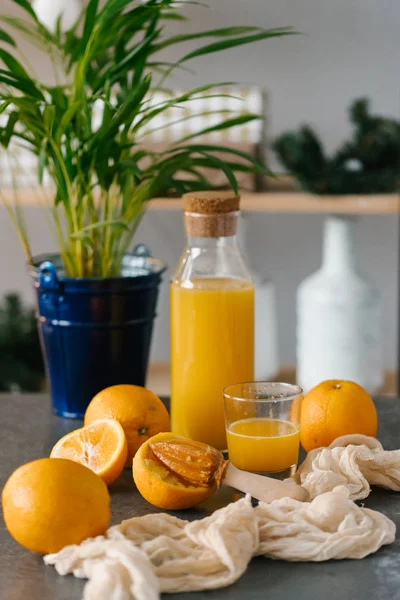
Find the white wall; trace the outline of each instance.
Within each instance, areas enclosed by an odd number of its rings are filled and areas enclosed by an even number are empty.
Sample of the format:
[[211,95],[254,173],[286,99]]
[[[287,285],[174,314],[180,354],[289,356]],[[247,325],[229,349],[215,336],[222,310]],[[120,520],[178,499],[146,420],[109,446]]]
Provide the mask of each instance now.
[[[393,0],[214,0],[212,10],[188,8],[186,13],[195,18],[190,26],[194,30],[237,24],[254,24],[268,26],[292,25],[304,35],[272,40],[193,62],[197,75],[179,74],[175,81],[177,86],[194,86],[203,82],[232,80],[260,85],[268,89],[270,94],[270,137],[306,121],[316,126],[322,135],[329,150],[335,148],[349,132],[346,111],[350,100],[361,95],[369,96],[376,111],[400,118],[400,74],[398,63],[400,52],[400,1]],[[296,286],[308,274],[317,268],[320,262],[322,220],[321,216],[269,215],[250,217],[254,234],[250,243],[252,264],[262,273],[270,275],[277,285],[281,360],[282,364],[294,364],[294,307]],[[385,368],[393,368],[396,364],[398,288],[397,284],[398,222],[396,217],[360,217],[358,225],[358,251],[361,267],[380,288],[384,302]],[[146,216],[138,233],[138,240],[148,243],[155,254],[163,257],[173,267],[184,244],[181,215],[153,212]],[[0,208],[0,295],[9,289],[20,290],[26,298],[30,297],[29,283],[25,275],[23,257],[4,210]],[[154,359],[168,358],[168,287],[163,285],[153,348]],[[40,210],[32,208],[27,211],[35,253],[51,249],[45,223]]]

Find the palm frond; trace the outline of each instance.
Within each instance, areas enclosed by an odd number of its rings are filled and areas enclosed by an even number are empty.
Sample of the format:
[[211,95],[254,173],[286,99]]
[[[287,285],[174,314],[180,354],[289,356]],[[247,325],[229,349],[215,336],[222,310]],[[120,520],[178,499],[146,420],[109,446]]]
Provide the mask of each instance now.
[[[268,29],[239,26],[168,36],[168,22],[172,20],[185,22],[186,18],[181,12],[182,2],[169,0],[145,0],[139,4],[134,0],[89,0],[76,23],[67,31],[62,31],[60,19],[54,33],[41,24],[28,0],[11,0],[24,12],[21,18],[0,15],[0,103],[0,145],[9,153],[13,145],[22,144],[37,157],[39,185],[49,175],[55,187],[54,200],[50,214],[66,273],[78,277],[118,275],[123,254],[128,249],[145,209],[147,200],[157,193],[181,192],[210,186],[202,168],[218,169],[223,172],[229,185],[237,191],[235,172],[248,171],[265,174],[266,168],[247,153],[211,144],[193,143],[194,139],[250,122],[260,116],[228,108],[200,110],[197,116],[213,114],[212,124],[182,137],[163,151],[145,150],[141,141],[150,132],[161,128],[156,118],[169,114],[170,109],[182,109],[182,116],[167,120],[168,125],[190,119],[184,110],[200,97],[208,99],[230,97],[229,93],[221,93],[221,87],[229,83],[208,83],[156,103],[153,99],[155,92],[165,88],[164,81],[176,69],[185,68],[189,60],[259,41],[295,33],[289,28]],[[46,51],[53,65],[57,84],[48,84],[30,70],[13,37],[13,33],[22,35],[32,44]],[[199,46],[171,64],[163,60],[163,50],[188,41],[198,42]],[[28,255],[30,251],[25,224],[19,203],[7,206]],[[162,79],[156,82],[152,75],[158,72]]]

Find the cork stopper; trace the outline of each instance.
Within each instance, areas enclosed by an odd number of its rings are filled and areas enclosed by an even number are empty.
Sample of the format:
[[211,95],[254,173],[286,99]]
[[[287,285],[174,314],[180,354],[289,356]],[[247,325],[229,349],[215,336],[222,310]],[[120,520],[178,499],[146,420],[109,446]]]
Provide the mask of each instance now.
[[238,196],[232,191],[200,191],[198,192],[191,192],[184,194],[183,198],[184,202],[184,211],[201,214],[220,214],[238,211],[240,206],[240,196]]
[[237,221],[237,213],[240,207],[240,196],[238,196],[232,191],[200,191],[187,193],[183,197],[186,229],[189,236],[200,237],[224,237],[236,235]]

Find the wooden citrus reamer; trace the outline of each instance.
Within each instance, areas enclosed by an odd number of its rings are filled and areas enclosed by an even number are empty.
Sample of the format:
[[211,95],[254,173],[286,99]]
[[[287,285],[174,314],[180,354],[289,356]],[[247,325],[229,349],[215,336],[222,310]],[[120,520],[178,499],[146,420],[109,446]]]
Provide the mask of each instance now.
[[222,486],[228,486],[249,494],[260,501],[269,502],[284,497],[289,497],[301,501],[307,501],[309,496],[306,490],[291,480],[280,481],[272,478],[243,471],[238,469],[223,457],[222,453],[209,445],[176,436],[169,440],[163,441],[150,442],[149,447],[157,459],[171,472],[187,484],[195,486],[220,488]]

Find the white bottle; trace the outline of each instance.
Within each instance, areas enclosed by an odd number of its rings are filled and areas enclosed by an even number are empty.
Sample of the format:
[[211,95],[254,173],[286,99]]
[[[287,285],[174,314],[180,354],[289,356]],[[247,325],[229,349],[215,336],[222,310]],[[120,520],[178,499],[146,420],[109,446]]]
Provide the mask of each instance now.
[[[279,370],[278,333],[276,299],[275,286],[272,280],[267,277],[263,278],[251,267],[251,273],[255,289],[255,356],[255,380],[271,380],[275,378]],[[240,244],[251,266],[251,252],[249,247],[250,231],[249,215],[242,213],[239,232]]]
[[82,5],[79,0],[34,0],[32,5],[40,22],[51,31],[54,32],[56,27],[58,18],[61,16],[61,26],[63,30],[67,30],[73,26],[80,15],[82,10]]
[[279,369],[278,342],[277,315],[275,285],[269,278],[263,279],[253,271],[251,271],[255,289],[255,367],[255,379],[259,381],[272,380],[277,376]]
[[325,379],[346,379],[358,383],[371,393],[376,392],[383,383],[382,358],[381,303],[379,291],[373,287],[358,270],[355,255],[354,218],[346,216],[330,216],[325,221],[322,268],[299,284],[297,295],[297,382],[306,391]]

